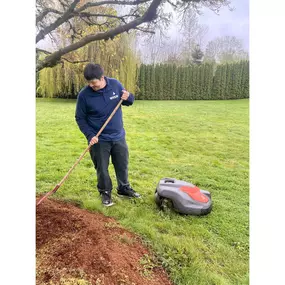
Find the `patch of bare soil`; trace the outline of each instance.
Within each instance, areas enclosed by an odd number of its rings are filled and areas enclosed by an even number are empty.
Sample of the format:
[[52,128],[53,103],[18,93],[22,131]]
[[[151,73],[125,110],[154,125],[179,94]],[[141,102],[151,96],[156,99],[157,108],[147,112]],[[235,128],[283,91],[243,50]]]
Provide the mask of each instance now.
[[39,285],[91,285],[164,285],[171,285],[166,273],[161,266],[157,265],[152,254],[143,244],[138,236],[121,227],[113,218],[107,217],[99,213],[92,213],[69,204],[52,200],[46,200],[36,208],[36,284]]

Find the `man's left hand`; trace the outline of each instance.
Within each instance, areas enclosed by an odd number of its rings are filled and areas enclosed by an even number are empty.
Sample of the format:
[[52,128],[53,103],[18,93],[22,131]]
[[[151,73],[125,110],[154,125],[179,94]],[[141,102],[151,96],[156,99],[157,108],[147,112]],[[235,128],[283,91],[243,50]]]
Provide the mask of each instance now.
[[128,91],[124,90],[121,92],[123,93],[121,99],[126,100],[127,100],[130,94]]

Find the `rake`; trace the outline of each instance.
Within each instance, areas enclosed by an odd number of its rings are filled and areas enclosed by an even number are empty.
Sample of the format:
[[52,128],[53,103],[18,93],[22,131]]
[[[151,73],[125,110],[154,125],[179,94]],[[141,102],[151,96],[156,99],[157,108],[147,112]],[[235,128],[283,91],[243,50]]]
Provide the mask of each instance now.
[[[77,164],[79,163],[92,146],[90,143],[88,146],[80,156],[74,164],[69,170],[59,183],[54,187],[54,189],[45,194],[37,203],[37,206],[41,204],[47,197],[56,192],[68,177]],[[123,99],[121,99],[108,118],[104,124],[101,128],[96,135],[97,139],[106,126],[112,118],[115,113],[122,103],[123,101]]]

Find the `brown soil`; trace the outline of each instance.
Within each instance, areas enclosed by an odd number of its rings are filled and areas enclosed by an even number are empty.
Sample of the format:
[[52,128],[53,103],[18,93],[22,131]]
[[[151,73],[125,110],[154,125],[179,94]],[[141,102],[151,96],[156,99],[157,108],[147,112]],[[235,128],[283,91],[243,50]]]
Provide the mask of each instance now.
[[36,208],[36,285],[50,284],[71,285],[147,285],[164,284],[171,285],[166,273],[157,263],[150,250],[145,247],[139,237],[122,228],[114,219],[98,213],[91,213],[86,210],[80,209],[70,204],[47,199]]

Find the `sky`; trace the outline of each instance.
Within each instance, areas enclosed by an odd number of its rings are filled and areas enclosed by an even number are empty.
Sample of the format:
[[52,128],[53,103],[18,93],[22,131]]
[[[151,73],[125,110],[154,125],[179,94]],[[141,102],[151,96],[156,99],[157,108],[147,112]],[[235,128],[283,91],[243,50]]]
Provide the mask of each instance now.
[[[199,16],[199,23],[203,25],[207,25],[209,28],[207,35],[205,37],[206,42],[207,42],[217,37],[226,36],[234,36],[242,40],[244,49],[248,51],[249,47],[249,0],[231,0],[230,6],[235,8],[234,11],[230,11],[228,7],[223,7],[220,11],[218,15],[209,9],[208,8],[204,8],[201,10],[203,14]],[[177,35],[177,28],[174,22],[169,30],[170,36],[173,37]]]
[[231,11],[226,7],[222,8],[218,16],[212,11],[206,8],[204,9],[203,14],[199,19],[201,24],[207,24],[209,27],[209,31],[207,35],[207,39],[210,40],[217,37],[229,35],[230,36],[235,36],[243,41],[244,49],[249,50],[249,0],[231,0],[231,6],[235,7],[235,11]]

